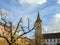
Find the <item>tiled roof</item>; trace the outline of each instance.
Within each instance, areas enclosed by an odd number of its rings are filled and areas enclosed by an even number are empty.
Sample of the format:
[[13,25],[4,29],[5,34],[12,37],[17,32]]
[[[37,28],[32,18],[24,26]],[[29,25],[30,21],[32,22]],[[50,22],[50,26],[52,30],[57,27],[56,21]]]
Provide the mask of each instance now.
[[56,38],[60,38],[60,33],[49,33],[47,34],[43,34],[44,38],[47,39]]

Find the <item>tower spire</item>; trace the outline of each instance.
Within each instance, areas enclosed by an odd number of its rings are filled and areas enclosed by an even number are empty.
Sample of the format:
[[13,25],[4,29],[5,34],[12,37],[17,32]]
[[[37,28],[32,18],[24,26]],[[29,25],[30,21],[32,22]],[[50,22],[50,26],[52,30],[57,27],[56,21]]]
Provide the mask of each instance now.
[[38,13],[36,22],[42,22],[41,18],[40,20],[39,11]]
[[34,26],[35,32],[35,45],[44,45],[45,43],[44,37],[42,33],[42,20],[40,18],[39,13],[38,11],[37,19]]

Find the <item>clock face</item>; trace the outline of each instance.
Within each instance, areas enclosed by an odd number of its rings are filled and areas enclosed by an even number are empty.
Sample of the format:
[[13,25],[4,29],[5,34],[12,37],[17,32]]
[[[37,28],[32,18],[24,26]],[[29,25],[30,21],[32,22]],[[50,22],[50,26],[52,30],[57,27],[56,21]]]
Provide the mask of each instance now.
[[38,24],[37,27],[37,29],[40,29],[41,28],[41,24]]

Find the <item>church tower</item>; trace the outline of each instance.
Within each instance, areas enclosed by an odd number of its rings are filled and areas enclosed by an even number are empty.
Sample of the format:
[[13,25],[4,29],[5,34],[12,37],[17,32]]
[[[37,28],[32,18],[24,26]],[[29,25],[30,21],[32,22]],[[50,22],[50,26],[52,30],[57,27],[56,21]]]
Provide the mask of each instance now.
[[44,45],[44,38],[42,32],[42,20],[40,19],[39,12],[38,13],[37,19],[34,26],[35,32],[35,42],[36,44],[34,45]]

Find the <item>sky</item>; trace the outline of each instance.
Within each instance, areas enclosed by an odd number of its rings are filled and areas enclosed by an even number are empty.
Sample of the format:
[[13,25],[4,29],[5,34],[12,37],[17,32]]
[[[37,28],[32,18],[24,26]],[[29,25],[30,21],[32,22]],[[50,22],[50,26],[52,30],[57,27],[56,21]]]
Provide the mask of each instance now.
[[[33,26],[35,21],[36,21],[37,16],[38,12],[40,13],[40,17],[42,21],[43,27],[43,33],[55,33],[60,32],[60,0],[0,0],[0,9],[3,9],[1,10],[6,11],[12,15],[9,16],[9,20],[13,22],[14,25],[16,25],[20,18],[23,17],[24,22],[27,22],[27,18],[29,18],[31,23],[31,26]],[[32,31],[29,35],[28,37],[31,37],[33,35],[34,31]],[[1,20],[0,19],[0,21],[1,21]]]

